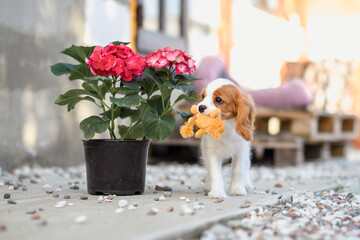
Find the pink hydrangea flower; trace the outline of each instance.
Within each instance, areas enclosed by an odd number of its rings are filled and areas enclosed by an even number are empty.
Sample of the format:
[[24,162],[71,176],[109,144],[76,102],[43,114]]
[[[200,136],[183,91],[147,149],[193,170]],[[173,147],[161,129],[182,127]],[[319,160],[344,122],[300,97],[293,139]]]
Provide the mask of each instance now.
[[93,75],[109,76],[110,75],[114,76],[118,75],[125,81],[130,81],[134,78],[142,75],[146,63],[144,58],[138,54],[133,52],[132,49],[123,44],[117,45],[110,43],[104,48],[100,46],[96,46],[93,52],[89,58],[85,59],[86,62]]
[[190,75],[196,70],[195,63],[194,65],[195,62],[187,52],[176,49],[172,50],[168,47],[163,48],[165,49],[160,49],[157,51],[153,52],[149,54],[145,57],[146,61],[146,65],[147,67],[151,67],[160,68],[167,67],[175,69],[176,74],[180,74],[187,73]]

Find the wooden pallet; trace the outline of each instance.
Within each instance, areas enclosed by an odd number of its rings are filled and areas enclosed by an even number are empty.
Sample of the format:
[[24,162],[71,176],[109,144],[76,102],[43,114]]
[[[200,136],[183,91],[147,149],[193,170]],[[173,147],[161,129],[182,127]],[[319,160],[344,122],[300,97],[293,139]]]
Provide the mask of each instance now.
[[[332,114],[320,112],[292,111],[282,111],[267,109],[258,109],[256,119],[256,132],[252,146],[255,151],[254,156],[260,159],[263,151],[271,152],[271,157],[272,161],[275,166],[282,166],[297,165],[302,163],[306,160],[327,160],[331,158],[346,157],[348,150],[350,140],[356,137],[358,125],[356,117],[352,115],[338,114]],[[183,139],[178,133],[174,133],[172,137],[164,141],[158,142],[152,142],[153,145],[200,147],[200,140],[195,138]],[[279,125],[279,134],[275,135],[270,135],[269,126],[270,119],[275,117],[278,121]]]
[[328,142],[312,143],[308,143],[304,145],[304,151],[305,159],[310,160],[327,160],[341,158],[345,158],[348,154],[350,143],[349,141],[342,141],[338,142]]
[[255,156],[256,159],[260,159],[260,163],[263,156],[262,156],[266,150],[272,150],[272,154],[271,158],[273,159],[273,164],[278,167],[298,165],[304,162],[304,153],[303,149],[304,143],[302,137],[296,137],[288,135],[275,136],[265,135],[257,135],[252,143],[252,147],[254,148]]
[[321,112],[290,111],[277,111],[269,109],[260,109],[257,111],[256,122],[257,133],[270,134],[269,123],[270,119],[274,118],[278,119],[279,125],[279,133],[288,133],[294,136],[299,136],[304,138],[308,142],[315,142],[326,141],[335,142],[353,139],[356,138],[358,130],[358,124],[356,116],[343,114],[333,114]]

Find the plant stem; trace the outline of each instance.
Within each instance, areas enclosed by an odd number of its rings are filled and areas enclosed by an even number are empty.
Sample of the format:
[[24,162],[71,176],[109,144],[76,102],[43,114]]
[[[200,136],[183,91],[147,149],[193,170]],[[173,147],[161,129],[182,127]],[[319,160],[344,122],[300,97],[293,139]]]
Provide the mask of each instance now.
[[[111,113],[111,114],[110,135],[112,140],[116,140],[116,136],[114,132],[115,126],[115,122],[114,115],[116,108],[116,106],[113,102],[110,109]],[[116,79],[113,79],[112,84],[113,91],[112,89],[111,93],[112,91],[112,97],[115,98],[116,92]]]

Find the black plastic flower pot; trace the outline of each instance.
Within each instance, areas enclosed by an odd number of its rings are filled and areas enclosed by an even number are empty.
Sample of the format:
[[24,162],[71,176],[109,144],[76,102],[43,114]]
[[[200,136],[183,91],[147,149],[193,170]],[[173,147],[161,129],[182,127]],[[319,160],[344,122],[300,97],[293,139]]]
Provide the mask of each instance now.
[[150,140],[110,140],[96,139],[94,140],[83,141],[85,152],[86,169],[87,179],[87,189],[89,194],[98,195],[108,194],[125,195],[143,194],[145,187],[146,163],[147,163],[148,151]]

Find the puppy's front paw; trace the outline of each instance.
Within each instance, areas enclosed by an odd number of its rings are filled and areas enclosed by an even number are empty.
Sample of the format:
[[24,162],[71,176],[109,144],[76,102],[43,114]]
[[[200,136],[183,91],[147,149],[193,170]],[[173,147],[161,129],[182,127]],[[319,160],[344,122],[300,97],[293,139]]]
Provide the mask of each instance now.
[[229,195],[240,196],[247,195],[247,191],[246,191],[245,187],[241,186],[230,186],[228,192]]
[[227,197],[227,196],[224,190],[222,191],[212,190],[208,193],[208,197],[211,199],[223,199]]

